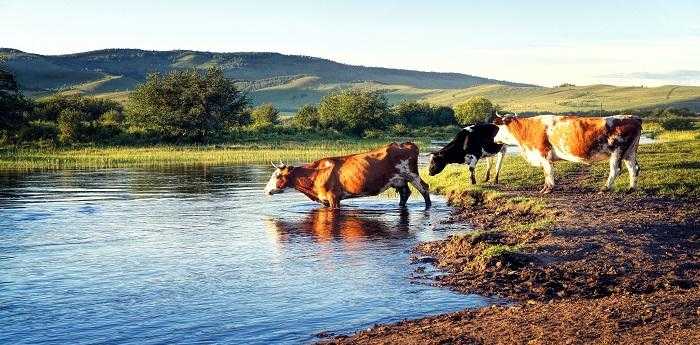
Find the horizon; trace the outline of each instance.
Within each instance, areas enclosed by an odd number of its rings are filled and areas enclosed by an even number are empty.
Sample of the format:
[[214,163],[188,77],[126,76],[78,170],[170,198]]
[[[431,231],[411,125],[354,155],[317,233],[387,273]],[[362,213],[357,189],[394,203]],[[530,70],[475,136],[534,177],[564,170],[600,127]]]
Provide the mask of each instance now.
[[700,11],[700,5],[689,1],[651,1],[633,6],[595,2],[580,6],[545,1],[527,5],[504,1],[497,4],[475,5],[443,1],[436,5],[426,6],[419,3],[390,1],[370,5],[364,1],[349,4],[315,4],[311,1],[288,3],[275,1],[263,4],[231,4],[216,0],[205,1],[197,5],[181,2],[171,4],[162,0],[143,4],[131,0],[109,7],[85,1],[41,1],[30,4],[0,0],[0,37],[0,46],[43,55],[61,55],[108,49],[139,49],[151,51],[186,50],[218,53],[265,52],[316,57],[350,65],[448,73],[459,73],[493,79],[547,86],[571,83],[578,85],[604,84],[625,86],[700,85],[700,24],[693,22],[693,14]]

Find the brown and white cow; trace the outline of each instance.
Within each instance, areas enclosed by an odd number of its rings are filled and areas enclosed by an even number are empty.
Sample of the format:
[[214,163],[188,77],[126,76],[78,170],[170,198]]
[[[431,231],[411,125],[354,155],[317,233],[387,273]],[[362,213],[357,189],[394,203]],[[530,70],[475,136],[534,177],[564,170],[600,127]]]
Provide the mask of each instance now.
[[293,188],[304,194],[311,199],[331,208],[338,208],[341,200],[351,198],[377,195],[391,187],[395,188],[400,196],[400,205],[405,206],[407,200],[411,193],[408,183],[414,186],[422,195],[428,208],[431,204],[428,185],[419,177],[417,164],[419,151],[415,144],[409,142],[401,144],[394,143],[369,152],[338,157],[325,158],[312,163],[297,167],[284,165],[277,166],[263,192],[269,195],[281,193],[287,188]]
[[556,160],[564,160],[588,164],[600,160],[609,159],[610,170],[608,178],[603,190],[609,190],[620,171],[620,165],[623,160],[629,172],[629,187],[631,191],[636,188],[639,166],[636,158],[642,123],[641,119],[634,116],[585,117],[545,115],[525,118],[510,115],[496,118],[494,122],[500,128],[494,140],[500,143],[519,146],[522,154],[531,165],[543,167],[545,178],[544,186],[540,192],[545,193],[550,192],[554,186],[554,177],[552,162]]

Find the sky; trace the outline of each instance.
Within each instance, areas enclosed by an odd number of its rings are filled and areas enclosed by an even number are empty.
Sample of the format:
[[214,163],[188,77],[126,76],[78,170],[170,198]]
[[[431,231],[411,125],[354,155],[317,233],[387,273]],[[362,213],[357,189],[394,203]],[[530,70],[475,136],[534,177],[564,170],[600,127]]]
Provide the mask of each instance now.
[[634,1],[488,1],[388,1],[376,0],[332,1],[289,0],[285,1],[153,0],[86,1],[82,0],[0,0],[0,46],[41,54],[62,54],[108,48],[138,48],[152,50],[184,49],[222,52],[265,51],[314,56],[351,64],[445,72],[458,72],[492,78],[550,86],[566,83],[585,84],[604,83],[622,85],[700,84],[700,0]]

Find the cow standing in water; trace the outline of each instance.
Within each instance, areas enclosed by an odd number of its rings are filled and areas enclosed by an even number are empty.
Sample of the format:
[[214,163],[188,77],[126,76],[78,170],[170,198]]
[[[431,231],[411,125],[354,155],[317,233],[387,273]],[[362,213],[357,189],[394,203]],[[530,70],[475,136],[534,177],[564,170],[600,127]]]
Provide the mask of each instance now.
[[506,145],[495,143],[494,139],[499,129],[495,124],[477,124],[466,127],[459,132],[453,140],[440,150],[431,153],[428,171],[429,175],[433,176],[441,172],[449,163],[467,164],[469,166],[471,183],[476,185],[475,170],[476,164],[480,158],[488,157],[488,167],[484,181],[485,182],[489,181],[493,163],[491,156],[497,155],[495,183],[498,183],[502,161],[506,151]]
[[608,159],[610,168],[608,179],[602,190],[609,190],[620,171],[621,162],[624,161],[629,173],[629,189],[633,191],[636,187],[639,168],[636,157],[641,132],[642,122],[638,116],[587,117],[545,115],[526,118],[510,116],[496,117],[494,122],[499,128],[495,141],[501,143],[519,146],[522,154],[531,165],[543,167],[545,182],[540,193],[550,193],[554,186],[554,175],[552,161],[563,160],[588,164],[596,161]]
[[411,192],[407,184],[413,185],[422,195],[428,209],[431,205],[428,186],[419,176],[417,163],[419,150],[415,144],[408,142],[401,144],[393,143],[389,145],[369,152],[345,156],[326,158],[298,167],[283,165],[277,166],[263,192],[269,195],[281,193],[287,188],[294,188],[313,200],[333,209],[338,208],[341,200],[351,198],[378,195],[392,186],[400,194],[400,206],[405,206]]

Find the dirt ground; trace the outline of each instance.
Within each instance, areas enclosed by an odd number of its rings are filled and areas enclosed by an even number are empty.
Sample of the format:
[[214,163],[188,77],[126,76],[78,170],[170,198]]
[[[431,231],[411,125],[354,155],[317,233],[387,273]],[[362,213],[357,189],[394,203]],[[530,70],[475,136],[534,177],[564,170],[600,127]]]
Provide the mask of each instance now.
[[[552,194],[542,197],[555,220],[549,229],[514,234],[507,231],[489,232],[473,237],[456,237],[419,246],[416,251],[435,258],[439,267],[449,272],[437,280],[436,284],[463,292],[501,296],[516,303],[510,306],[497,306],[378,326],[347,337],[343,336],[323,341],[342,344],[626,344],[700,344],[700,200],[695,200],[616,193],[599,194],[595,191],[564,185]],[[505,228],[522,220],[523,215],[498,213],[496,203],[467,208],[458,213],[453,221],[471,222],[477,229]],[[477,262],[480,251],[489,244],[518,245],[521,251],[499,256],[487,261]],[[509,191],[507,195],[541,198],[538,194],[528,191]]]

